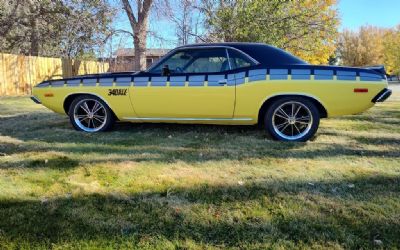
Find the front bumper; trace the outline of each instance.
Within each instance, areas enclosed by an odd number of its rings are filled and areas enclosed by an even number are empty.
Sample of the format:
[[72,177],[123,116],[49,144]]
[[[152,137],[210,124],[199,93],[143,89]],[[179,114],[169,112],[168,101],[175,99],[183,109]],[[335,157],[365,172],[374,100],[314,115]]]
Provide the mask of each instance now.
[[30,99],[37,104],[41,104],[40,100],[36,97],[35,96],[31,96]]
[[392,92],[392,90],[386,88],[384,89],[375,96],[372,100],[373,103],[379,102],[383,102],[391,96]]

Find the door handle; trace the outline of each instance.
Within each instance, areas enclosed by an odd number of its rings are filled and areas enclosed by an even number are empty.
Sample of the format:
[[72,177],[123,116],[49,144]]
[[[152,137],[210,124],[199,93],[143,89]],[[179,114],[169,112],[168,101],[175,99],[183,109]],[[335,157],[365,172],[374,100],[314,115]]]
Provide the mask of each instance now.
[[223,85],[227,84],[227,79],[221,79],[223,80],[219,80],[218,83],[218,84]]

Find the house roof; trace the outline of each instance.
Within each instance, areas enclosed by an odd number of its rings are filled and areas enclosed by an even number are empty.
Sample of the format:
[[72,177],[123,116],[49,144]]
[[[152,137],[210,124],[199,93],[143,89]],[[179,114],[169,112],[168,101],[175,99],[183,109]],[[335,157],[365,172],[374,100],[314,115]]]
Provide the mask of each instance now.
[[[116,51],[116,56],[118,57],[135,56],[134,48],[121,48]],[[162,56],[166,54],[171,50],[169,49],[147,49],[146,52],[146,56]]]

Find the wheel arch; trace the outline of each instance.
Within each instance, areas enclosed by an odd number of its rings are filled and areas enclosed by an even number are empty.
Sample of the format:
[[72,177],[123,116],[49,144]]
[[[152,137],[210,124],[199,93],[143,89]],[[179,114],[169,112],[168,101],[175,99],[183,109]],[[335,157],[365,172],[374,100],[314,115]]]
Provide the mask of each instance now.
[[272,96],[271,96],[266,99],[262,104],[259,110],[258,117],[258,123],[261,125],[263,123],[264,119],[263,117],[268,108],[272,103],[281,98],[288,97],[301,97],[306,99],[312,102],[317,108],[319,112],[320,116],[320,118],[326,118],[328,117],[328,113],[325,107],[320,100],[319,101],[316,97],[304,94],[280,94]]
[[99,95],[91,93],[87,93],[81,92],[83,93],[72,93],[66,96],[64,100],[63,105],[64,112],[68,115],[69,109],[73,101],[79,96],[85,95],[92,96],[98,98],[104,102],[110,110],[113,115],[115,119],[118,119],[113,110],[109,104],[104,98]]

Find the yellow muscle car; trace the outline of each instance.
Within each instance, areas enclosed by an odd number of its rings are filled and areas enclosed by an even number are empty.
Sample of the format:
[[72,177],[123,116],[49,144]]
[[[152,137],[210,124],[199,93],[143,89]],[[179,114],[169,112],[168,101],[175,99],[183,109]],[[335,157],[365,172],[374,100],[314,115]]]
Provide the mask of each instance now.
[[316,133],[321,118],[360,113],[371,107],[377,102],[382,102],[390,96],[391,92],[388,88],[384,67],[358,68],[311,65],[280,49],[265,44],[251,43],[219,43],[215,44],[196,44],[176,48],[145,72],[135,72],[113,73],[80,76],[66,79],[45,81],[34,87],[32,99],[58,113],[66,113],[75,129],[87,132],[98,132],[110,129],[115,121],[189,123],[242,125],[262,124],[274,139],[288,141],[307,141]]

